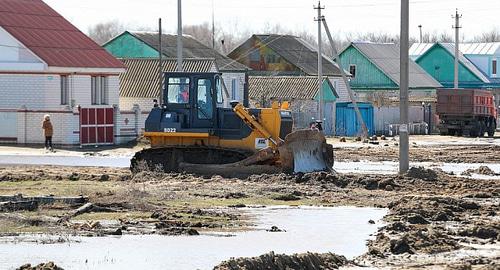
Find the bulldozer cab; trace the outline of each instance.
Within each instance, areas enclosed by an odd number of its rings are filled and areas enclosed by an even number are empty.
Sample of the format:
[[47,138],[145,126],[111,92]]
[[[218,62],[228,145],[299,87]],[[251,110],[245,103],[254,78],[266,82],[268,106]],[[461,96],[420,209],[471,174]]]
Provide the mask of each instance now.
[[216,108],[223,104],[222,87],[221,77],[219,73],[165,73],[165,84],[163,99],[163,103],[167,111],[171,113],[171,117],[179,119],[180,129],[213,128],[216,122]]

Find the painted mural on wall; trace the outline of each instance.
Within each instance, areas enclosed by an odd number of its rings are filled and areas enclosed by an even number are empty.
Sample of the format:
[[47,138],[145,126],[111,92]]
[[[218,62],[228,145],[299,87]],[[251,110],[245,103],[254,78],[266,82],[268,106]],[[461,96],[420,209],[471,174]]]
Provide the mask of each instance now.
[[247,43],[237,51],[236,51],[234,56],[238,59],[237,61],[249,67],[254,70],[263,71],[282,71],[299,72],[300,70],[293,65],[288,62],[282,57],[266,46],[260,41],[256,39],[252,39],[251,42]]

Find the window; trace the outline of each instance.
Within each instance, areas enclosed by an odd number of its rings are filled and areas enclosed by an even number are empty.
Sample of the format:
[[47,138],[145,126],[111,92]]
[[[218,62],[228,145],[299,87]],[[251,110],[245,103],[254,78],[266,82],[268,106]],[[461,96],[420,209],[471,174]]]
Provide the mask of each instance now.
[[231,99],[233,100],[237,100],[237,82],[236,78],[233,78],[231,82]]
[[350,65],[349,68],[349,72],[352,76],[352,78],[353,80],[356,76],[356,65]]
[[260,60],[260,53],[259,49],[252,49],[252,51],[250,53],[249,57],[251,62],[259,62]]
[[189,103],[189,94],[190,96],[189,89],[190,79],[185,77],[182,77],[178,78],[169,78],[168,83],[167,93],[168,95],[168,103],[175,104],[184,104]]
[[273,54],[269,54],[267,55],[266,56],[266,62],[269,64],[273,63],[277,63],[279,62],[277,56]]
[[92,76],[91,79],[91,103],[94,105],[101,105],[108,104],[109,93],[108,78],[105,76]]
[[60,81],[61,99],[61,105],[68,105],[69,103],[69,89],[68,76],[64,75],[61,75],[60,77]]
[[497,60],[495,59],[493,60],[492,61],[492,75],[497,75]]
[[213,109],[211,90],[212,84],[210,80],[204,79],[198,79],[197,84],[197,114],[199,119],[212,119]]
[[222,104],[223,102],[223,94],[222,85],[220,77],[216,77],[215,83],[216,89],[216,93],[217,97],[216,100],[218,104]]

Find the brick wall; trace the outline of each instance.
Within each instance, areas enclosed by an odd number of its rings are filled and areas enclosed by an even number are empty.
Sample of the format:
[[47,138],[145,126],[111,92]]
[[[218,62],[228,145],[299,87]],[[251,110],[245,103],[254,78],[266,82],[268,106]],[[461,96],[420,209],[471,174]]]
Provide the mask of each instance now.
[[[50,114],[54,130],[53,143],[58,144],[79,144],[79,123],[78,106],[85,107],[103,107],[91,105],[91,75],[69,75],[69,97],[71,101],[69,105],[61,105],[60,75],[47,74],[0,74],[0,124],[3,130],[2,134],[10,135],[6,138],[9,142],[26,143],[44,143],[44,137],[41,125],[44,114]],[[119,105],[119,81],[118,76],[108,76],[109,101],[107,107]],[[15,124],[11,123],[15,119]],[[17,137],[12,137],[13,133]]]
[[[125,97],[121,97],[119,101],[119,106],[121,110],[132,110],[134,106],[134,105],[138,105],[143,111],[148,111],[148,112],[152,109],[153,105],[153,99],[156,99],[154,98],[139,98]],[[155,98],[158,99],[160,98]]]

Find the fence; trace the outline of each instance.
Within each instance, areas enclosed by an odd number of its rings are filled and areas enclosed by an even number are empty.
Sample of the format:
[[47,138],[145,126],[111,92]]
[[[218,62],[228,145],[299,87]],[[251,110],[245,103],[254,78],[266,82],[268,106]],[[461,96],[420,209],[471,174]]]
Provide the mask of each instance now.
[[[422,123],[410,123],[408,129],[409,127],[409,134],[414,135],[424,135],[428,134],[429,125],[424,122],[420,122]],[[399,130],[400,124],[387,124],[385,128],[384,134],[390,136],[395,136],[399,135]]]

